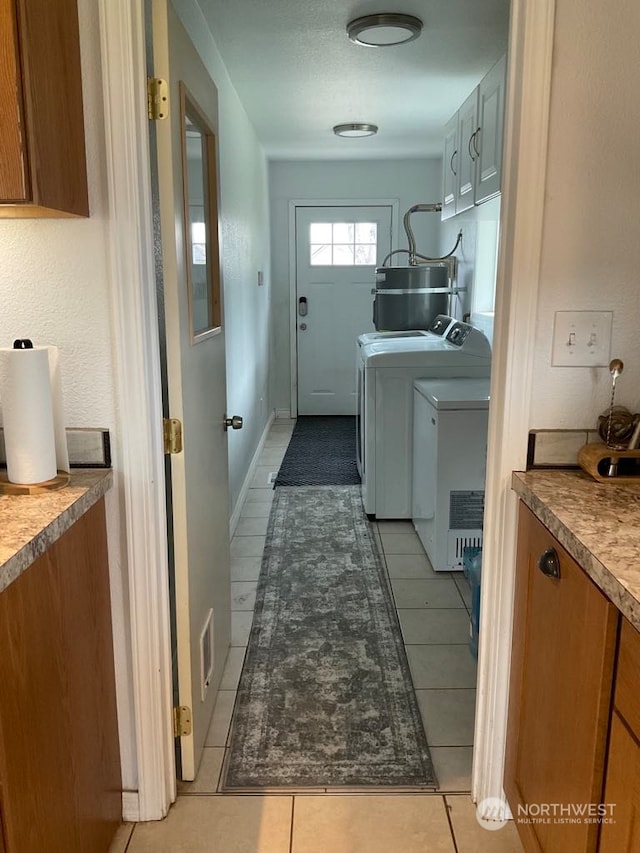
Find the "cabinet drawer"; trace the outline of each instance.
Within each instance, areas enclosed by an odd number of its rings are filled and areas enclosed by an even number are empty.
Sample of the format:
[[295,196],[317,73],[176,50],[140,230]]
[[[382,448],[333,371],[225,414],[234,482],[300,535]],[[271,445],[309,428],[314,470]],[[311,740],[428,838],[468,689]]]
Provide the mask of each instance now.
[[618,665],[614,703],[620,713],[636,736],[640,738],[640,696],[637,687],[640,682],[640,633],[631,624],[628,620],[623,617],[618,655]]

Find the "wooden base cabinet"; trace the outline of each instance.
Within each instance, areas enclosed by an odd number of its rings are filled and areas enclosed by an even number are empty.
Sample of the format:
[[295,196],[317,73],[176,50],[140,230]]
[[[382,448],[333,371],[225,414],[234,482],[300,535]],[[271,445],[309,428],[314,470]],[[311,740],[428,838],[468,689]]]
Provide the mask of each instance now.
[[107,853],[121,817],[121,786],[104,505],[101,499],[0,595],[0,832],[0,850],[9,853]]
[[604,799],[606,804],[611,804],[613,820],[602,823],[599,853],[640,853],[640,695],[637,690],[640,683],[640,634],[626,619],[622,619],[614,700],[614,712],[612,718]]
[[609,720],[618,617],[617,610],[548,531],[524,505],[520,507],[509,714],[506,756],[505,789],[525,850],[546,853],[591,853],[597,849],[599,827],[597,822],[571,822],[572,809],[602,802],[604,766]]

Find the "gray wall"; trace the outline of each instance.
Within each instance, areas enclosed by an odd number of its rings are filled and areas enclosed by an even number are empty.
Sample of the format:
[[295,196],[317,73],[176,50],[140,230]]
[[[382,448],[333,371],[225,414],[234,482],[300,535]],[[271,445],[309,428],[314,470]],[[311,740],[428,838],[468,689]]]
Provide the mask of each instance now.
[[[273,304],[272,401],[276,410],[290,410],[290,349],[289,320],[290,298],[289,265],[289,200],[337,200],[398,199],[400,219],[407,209],[416,203],[440,201],[441,192],[441,162],[438,158],[417,160],[349,161],[272,161],[269,165],[269,184],[270,188]],[[411,217],[418,250],[428,253],[437,253],[439,246],[440,220],[438,214],[424,213]],[[400,244],[392,248],[406,248],[406,240],[401,224],[398,230]],[[407,263],[400,255],[399,265]]]
[[[174,5],[218,89],[219,105],[220,211],[221,257],[224,293],[224,313],[227,365],[227,413],[243,416],[245,425],[241,431],[229,431],[229,467],[231,510],[235,508],[252,459],[272,408],[269,397],[270,302],[271,298],[268,187],[267,165],[264,153],[224,66],[214,40],[216,35],[210,32],[195,0],[174,0]],[[264,286],[257,287],[258,270],[264,273]]]

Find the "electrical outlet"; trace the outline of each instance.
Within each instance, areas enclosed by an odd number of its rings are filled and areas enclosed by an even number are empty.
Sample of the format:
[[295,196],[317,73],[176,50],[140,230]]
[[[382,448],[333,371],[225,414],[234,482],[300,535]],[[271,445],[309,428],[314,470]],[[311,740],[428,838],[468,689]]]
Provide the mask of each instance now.
[[551,364],[555,366],[608,366],[610,359],[613,312],[575,311],[557,311],[555,315]]

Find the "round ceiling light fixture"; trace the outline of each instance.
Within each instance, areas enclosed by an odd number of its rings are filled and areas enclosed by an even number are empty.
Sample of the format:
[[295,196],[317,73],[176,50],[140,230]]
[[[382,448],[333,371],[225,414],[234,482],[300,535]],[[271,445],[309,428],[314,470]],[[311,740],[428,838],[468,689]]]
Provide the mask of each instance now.
[[357,138],[371,136],[375,135],[378,131],[378,126],[367,123],[347,123],[334,126],[332,131],[338,136],[349,138]]
[[377,13],[364,16],[351,21],[347,26],[348,39],[359,45],[374,47],[397,45],[411,41],[419,37],[424,23],[418,18],[410,15],[399,13]]

